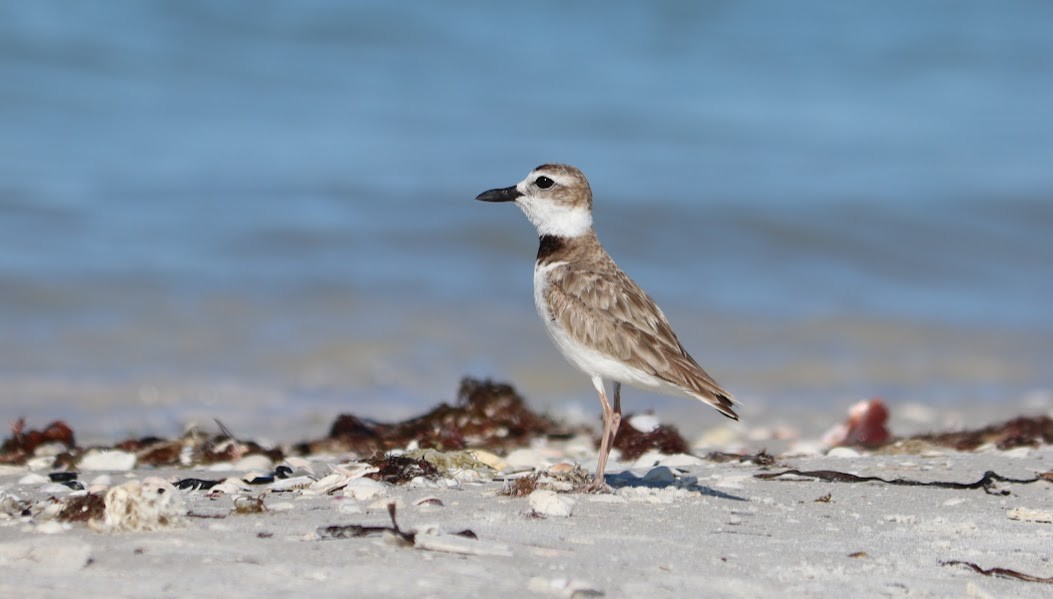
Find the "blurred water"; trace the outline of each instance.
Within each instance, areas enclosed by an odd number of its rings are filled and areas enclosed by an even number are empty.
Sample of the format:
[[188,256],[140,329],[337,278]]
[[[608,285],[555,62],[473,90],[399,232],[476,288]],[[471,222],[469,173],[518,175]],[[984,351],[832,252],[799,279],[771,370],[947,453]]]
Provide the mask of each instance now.
[[0,2],[0,398],[9,418],[25,413],[57,418],[74,410],[104,414],[112,426],[158,428],[234,405],[228,420],[289,418],[354,409],[392,418],[450,396],[462,373],[508,377],[540,403],[572,397],[592,409],[589,387],[550,349],[533,312],[530,273],[536,240],[521,214],[509,207],[473,203],[479,191],[516,182],[538,163],[562,160],[583,167],[597,195],[597,228],[614,257],[663,304],[687,345],[727,387],[760,403],[791,398],[820,405],[871,392],[922,400],[1001,399],[1053,385],[1052,244],[1053,4],[1034,2],[735,3],[670,1],[617,6],[599,2],[496,4],[484,2]]

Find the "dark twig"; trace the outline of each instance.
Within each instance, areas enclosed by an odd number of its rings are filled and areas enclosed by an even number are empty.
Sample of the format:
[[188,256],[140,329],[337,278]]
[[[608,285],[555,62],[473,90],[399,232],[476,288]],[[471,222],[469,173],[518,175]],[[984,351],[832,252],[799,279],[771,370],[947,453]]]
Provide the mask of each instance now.
[[955,560],[941,562],[941,565],[946,566],[962,565],[967,567],[976,572],[985,576],[989,576],[1015,579],[1030,582],[1049,584],[1053,584],[1053,577],[1040,577],[1024,573],[1011,569],[998,567],[987,569],[983,569],[975,563]]
[[889,479],[873,476],[860,476],[843,472],[828,470],[805,471],[791,469],[779,472],[754,474],[755,477],[764,480],[772,480],[785,476],[798,476],[830,482],[856,483],[865,482],[879,482],[892,485],[911,486],[927,486],[954,489],[984,489],[987,494],[1007,495],[1008,491],[993,492],[992,488],[995,482],[1002,482],[1018,484],[1028,484],[1047,479],[1041,476],[1029,479],[1015,479],[1003,476],[991,471],[986,471],[981,479],[972,483],[934,481],[930,482],[899,478],[895,479]]

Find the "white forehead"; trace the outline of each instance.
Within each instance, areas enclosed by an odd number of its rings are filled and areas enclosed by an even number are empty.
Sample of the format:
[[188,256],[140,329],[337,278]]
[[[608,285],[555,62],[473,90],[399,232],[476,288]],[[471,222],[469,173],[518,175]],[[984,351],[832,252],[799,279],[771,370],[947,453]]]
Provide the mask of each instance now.
[[541,176],[545,176],[562,185],[566,186],[577,185],[579,180],[579,176],[564,169],[544,166],[535,169],[526,177],[525,181],[532,182]]
[[575,169],[559,165],[544,165],[535,169],[524,179],[515,186],[520,192],[525,193],[538,178],[543,176],[553,180],[559,186],[565,189],[582,189],[588,184],[584,182],[584,177]]

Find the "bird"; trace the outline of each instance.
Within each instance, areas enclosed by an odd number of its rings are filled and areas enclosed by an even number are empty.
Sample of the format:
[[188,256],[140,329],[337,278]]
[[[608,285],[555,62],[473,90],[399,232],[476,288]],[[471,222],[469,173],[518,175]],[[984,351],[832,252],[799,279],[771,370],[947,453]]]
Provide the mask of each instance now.
[[[661,309],[647,293],[619,268],[599,241],[592,224],[593,195],[588,180],[576,166],[552,163],[539,166],[515,186],[491,189],[480,194],[474,199],[485,202],[514,202],[536,228],[539,240],[533,279],[535,306],[549,336],[566,360],[590,378],[599,398],[604,419],[597,468],[586,491],[599,492],[611,490],[604,480],[607,461],[622,419],[621,384],[672,395],[702,400],[732,420],[737,420],[734,396],[719,385],[685,350]],[[608,400],[607,382],[612,386],[613,404]]]

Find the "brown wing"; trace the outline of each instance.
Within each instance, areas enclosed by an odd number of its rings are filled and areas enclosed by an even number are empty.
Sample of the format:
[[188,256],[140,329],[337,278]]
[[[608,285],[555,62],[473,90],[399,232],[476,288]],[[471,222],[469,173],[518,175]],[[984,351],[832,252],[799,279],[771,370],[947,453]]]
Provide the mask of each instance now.
[[737,419],[733,409],[734,397],[718,385],[691,357],[683,348],[662,312],[646,293],[611,262],[592,269],[581,270],[565,265],[554,270],[546,293],[553,316],[575,340],[594,348],[605,355],[628,363],[662,380],[682,388],[685,392],[709,403],[726,416]]

